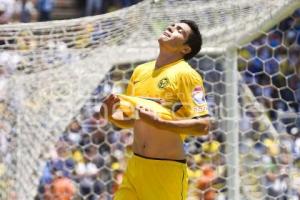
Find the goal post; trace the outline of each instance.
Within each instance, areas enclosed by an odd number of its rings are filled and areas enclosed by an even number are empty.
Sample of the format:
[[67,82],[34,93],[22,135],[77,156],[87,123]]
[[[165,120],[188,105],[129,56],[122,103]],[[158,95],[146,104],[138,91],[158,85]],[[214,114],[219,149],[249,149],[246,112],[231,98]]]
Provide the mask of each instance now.
[[225,78],[226,92],[224,106],[226,109],[224,120],[226,125],[224,127],[227,133],[226,149],[227,155],[226,163],[228,163],[228,178],[227,182],[228,186],[228,199],[232,199],[236,200],[241,199],[240,192],[240,179],[239,175],[240,171],[239,162],[239,129],[238,122],[239,116],[238,97],[238,84],[239,84],[237,68],[237,49],[227,49],[225,54],[226,58],[225,67]]

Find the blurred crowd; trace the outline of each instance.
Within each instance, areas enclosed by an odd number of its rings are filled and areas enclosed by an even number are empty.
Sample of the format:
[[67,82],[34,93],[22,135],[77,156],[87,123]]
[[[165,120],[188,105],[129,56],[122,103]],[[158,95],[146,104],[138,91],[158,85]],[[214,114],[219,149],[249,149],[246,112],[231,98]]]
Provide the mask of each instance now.
[[[241,77],[241,81],[239,90],[241,110],[239,139],[241,189],[244,194],[257,198],[278,200],[295,199],[300,199],[300,93],[300,8],[292,16],[286,19],[268,33],[258,38],[239,50],[238,66]],[[94,107],[99,106],[102,100],[104,90],[112,91],[114,86],[110,85],[116,67],[110,71],[107,79],[100,83],[93,93],[87,105],[82,108],[79,115],[74,117],[49,154],[50,158],[45,163],[35,199],[44,199],[48,200],[61,199],[67,200],[74,199],[111,200],[115,191],[122,180],[122,176],[127,157],[131,155],[132,134],[131,130],[121,130],[109,124],[106,120],[99,117]],[[203,76],[207,93],[207,98],[211,111],[216,119],[216,125],[208,136],[186,138],[184,146],[188,160],[191,198],[198,200],[226,200],[228,189],[226,183],[228,176],[227,166],[231,164],[226,161],[227,150],[226,133],[220,128],[223,120],[220,115],[224,93],[224,66],[216,62],[217,58],[207,56],[196,58],[190,62]],[[14,128],[16,109],[15,104],[7,98],[8,90],[8,78],[15,70],[14,63],[5,54],[0,52],[0,66],[5,66],[0,68],[0,188],[10,184],[6,176],[7,167],[13,164],[12,152],[17,148],[13,138],[16,137]],[[103,6],[105,1],[88,1],[84,2],[93,8],[86,6],[84,12],[89,15],[105,12]],[[36,13],[36,19],[42,21],[39,9],[44,6],[53,9],[53,0],[48,4],[28,1],[32,8]],[[124,72],[121,79],[128,79],[133,70],[131,64],[125,64],[120,69]],[[11,11],[1,17],[2,21],[7,16],[12,16],[15,11]],[[43,20],[51,20],[51,15],[43,13]],[[122,1],[123,6],[131,5],[132,1]],[[22,10],[27,1],[21,1],[19,6]],[[263,105],[264,110],[257,106],[257,101]],[[0,10],[5,10],[10,6],[0,6]],[[251,97],[243,85],[250,89]],[[7,0],[2,2],[13,2]]]
[[143,0],[77,0],[78,2],[78,6],[84,9],[82,13],[83,16],[90,16],[99,14],[103,14],[111,11],[114,10],[130,6],[142,1]]
[[[20,22],[24,23],[40,21],[49,21],[53,19],[53,13],[57,7],[58,3],[65,5],[64,0],[0,0],[0,25],[3,24]],[[121,8],[130,6],[137,3],[142,0],[72,0],[75,2],[73,7],[79,11],[77,17],[97,15],[106,13]]]
[[[242,181],[245,193],[257,195],[256,198],[283,200],[290,199],[300,199],[300,142],[300,44],[299,36],[300,32],[300,8],[291,15],[269,31],[268,34],[264,34],[251,42],[239,51],[239,57],[238,66],[242,79],[241,84],[245,84],[249,86],[251,92],[257,101],[264,106],[258,107],[250,103],[251,95],[245,99],[239,98],[240,103],[247,105],[241,115],[240,126],[240,147],[241,161],[245,166],[241,167],[243,174]],[[244,92],[244,97],[247,93],[247,89],[241,87]]]

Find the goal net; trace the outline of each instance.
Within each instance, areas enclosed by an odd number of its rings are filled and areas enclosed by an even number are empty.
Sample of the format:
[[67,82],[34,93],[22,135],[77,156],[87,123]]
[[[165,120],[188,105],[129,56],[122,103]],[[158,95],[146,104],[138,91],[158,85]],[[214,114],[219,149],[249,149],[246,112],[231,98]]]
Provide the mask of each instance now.
[[69,20],[40,23],[1,25],[0,31],[0,199],[47,199],[51,193],[55,193],[55,188],[66,188],[74,199],[93,199],[110,200],[121,181],[127,158],[131,154],[132,130],[121,130],[102,119],[98,120],[95,116],[104,97],[111,92],[120,93],[124,91],[134,68],[140,63],[155,59],[158,52],[157,38],[169,23],[182,19],[192,19],[198,23],[204,40],[203,51],[189,62],[203,76],[210,112],[216,122],[208,136],[187,138],[184,145],[188,159],[189,175],[189,200],[207,199],[274,199],[278,198],[297,199],[300,194],[300,121],[299,117],[300,85],[300,6],[299,0],[255,0],[251,1],[241,0],[146,0],[136,5],[103,15]]

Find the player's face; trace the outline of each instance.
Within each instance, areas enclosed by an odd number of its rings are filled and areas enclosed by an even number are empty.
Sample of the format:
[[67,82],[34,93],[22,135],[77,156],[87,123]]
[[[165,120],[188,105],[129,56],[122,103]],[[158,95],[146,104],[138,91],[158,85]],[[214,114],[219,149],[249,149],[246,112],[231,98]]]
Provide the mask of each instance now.
[[189,46],[185,44],[192,30],[191,29],[187,24],[183,23],[174,23],[170,25],[166,28],[166,29],[161,35],[158,40],[159,43],[161,47],[166,48],[171,51],[181,51]]

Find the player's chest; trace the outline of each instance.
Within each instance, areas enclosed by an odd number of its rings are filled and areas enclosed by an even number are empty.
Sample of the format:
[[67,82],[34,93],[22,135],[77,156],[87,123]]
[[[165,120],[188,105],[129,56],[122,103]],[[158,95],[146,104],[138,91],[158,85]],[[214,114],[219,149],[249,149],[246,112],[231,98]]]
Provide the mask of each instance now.
[[173,87],[174,82],[173,77],[169,75],[166,73],[157,74],[153,73],[145,73],[136,78],[137,79],[133,82],[134,86],[135,95],[138,96],[150,96],[155,97],[153,96],[158,96],[162,97],[163,96],[170,95],[172,96],[174,92]]

